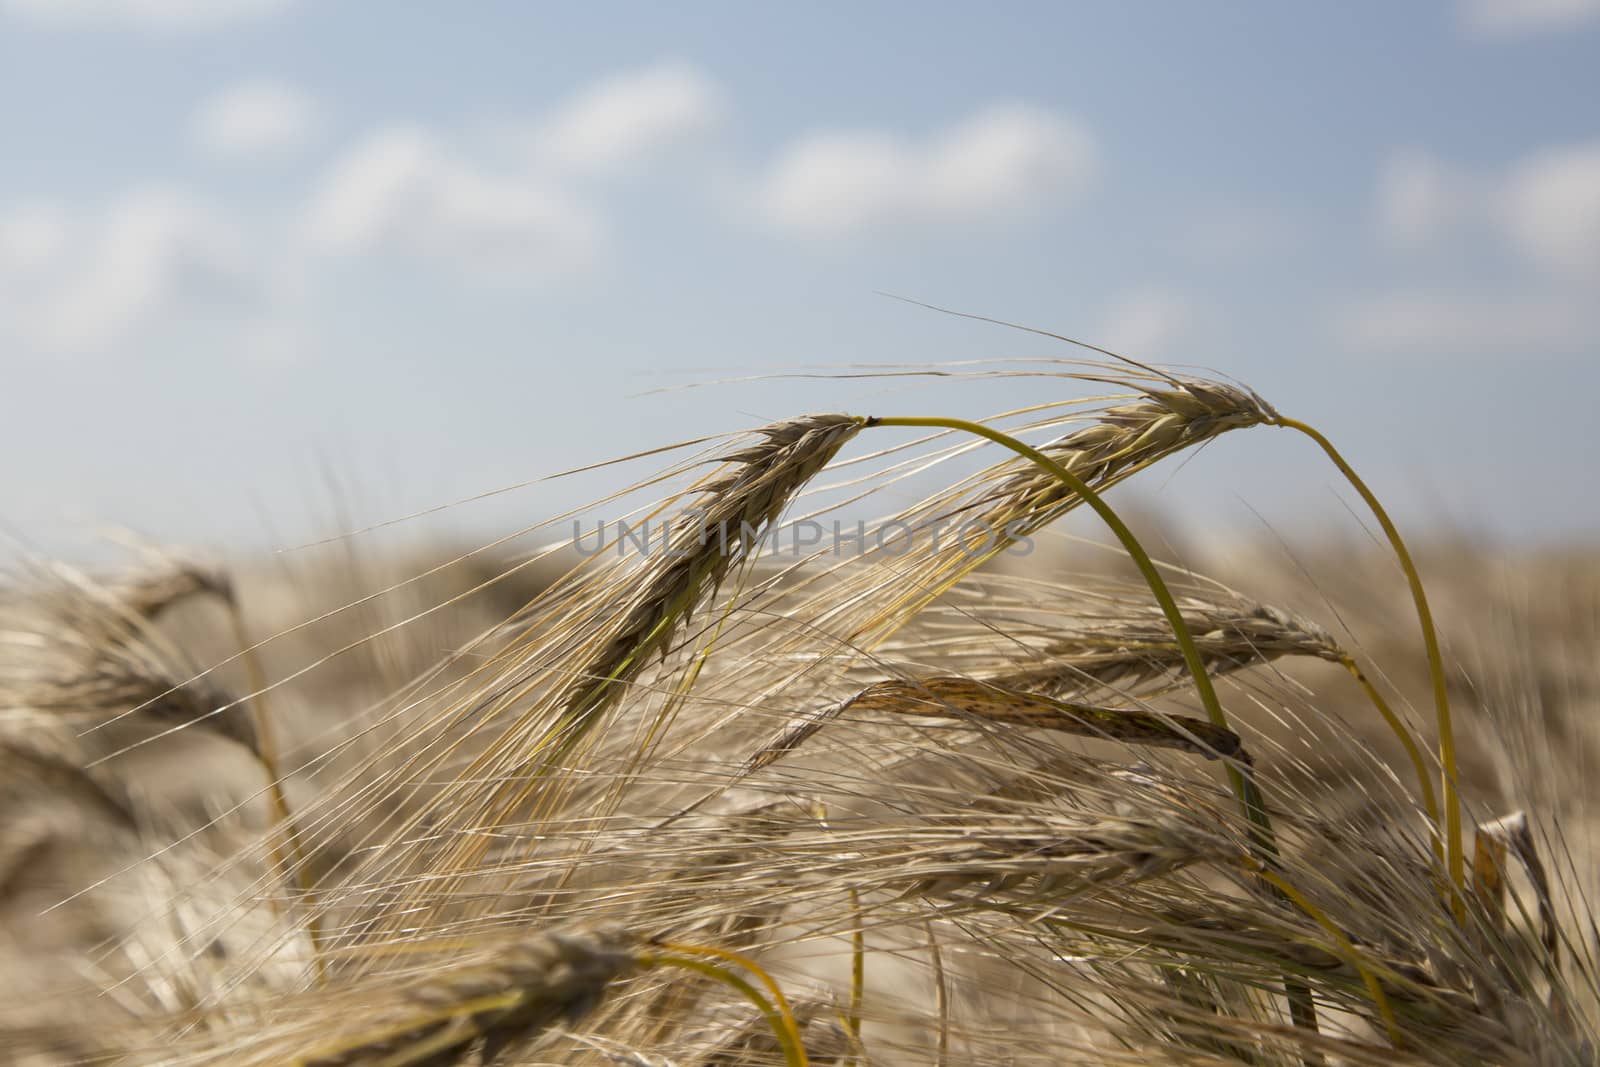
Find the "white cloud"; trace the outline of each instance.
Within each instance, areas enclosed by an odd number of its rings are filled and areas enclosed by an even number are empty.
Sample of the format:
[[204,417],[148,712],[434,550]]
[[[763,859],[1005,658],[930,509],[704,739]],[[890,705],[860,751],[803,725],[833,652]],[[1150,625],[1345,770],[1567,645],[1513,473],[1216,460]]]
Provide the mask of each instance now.
[[1395,244],[1414,247],[1426,245],[1452,233],[1476,230],[1491,235],[1552,276],[1600,279],[1600,142],[1542,151],[1498,173],[1473,173],[1413,150],[1395,155],[1385,166],[1379,179],[1378,210],[1382,234]]
[[16,208],[0,216],[0,278],[35,277],[58,262],[68,243],[69,227],[64,213],[56,204],[38,203]]
[[1600,17],[1600,0],[1463,0],[1460,6],[1462,20],[1470,31],[1486,36],[1509,36],[1564,29]]
[[705,136],[716,127],[725,112],[722,93],[711,79],[694,67],[673,63],[608,78],[578,93],[525,135],[537,160],[580,171],[615,171],[673,147]]
[[1587,300],[1556,295],[1507,295],[1487,293],[1410,292],[1387,295],[1354,304],[1337,315],[1336,332],[1347,346],[1362,352],[1384,354],[1474,355],[1478,354],[1575,353],[1600,344],[1600,316]]
[[318,109],[310,95],[293,86],[273,81],[252,81],[233,86],[201,105],[192,119],[190,133],[194,142],[206,152],[223,158],[256,158],[290,153],[304,146],[313,135],[319,122]]
[[14,14],[44,23],[67,27],[135,27],[167,31],[192,31],[216,28],[242,21],[275,14],[290,7],[294,0],[0,0],[0,6]]
[[122,196],[92,225],[79,227],[81,240],[69,240],[70,231],[43,214],[6,228],[13,238],[20,232],[24,239],[10,243],[31,253],[14,259],[30,269],[12,280],[13,301],[4,311],[20,338],[45,349],[63,351],[105,349],[180,311],[199,317],[212,310],[252,306],[260,296],[260,279],[250,265],[239,233],[191,195],[172,188],[146,188]]
[[1511,240],[1529,257],[1552,271],[1600,279],[1600,142],[1587,145],[1542,153],[1516,166],[1507,179],[1500,199],[1504,224]]
[[337,255],[392,251],[451,260],[459,265],[496,272],[539,273],[586,265],[596,254],[601,234],[599,223],[588,210],[547,185],[522,175],[489,173],[451,150],[442,140],[417,126],[396,126],[376,132],[352,147],[337,161],[316,190],[305,218],[306,237],[314,248]]
[[1499,244],[1533,269],[1520,287],[1476,290],[1402,290],[1352,303],[1337,313],[1335,328],[1349,348],[1372,353],[1459,355],[1572,354],[1600,347],[1600,312],[1591,293],[1600,276],[1600,142],[1543,151],[1502,169],[1472,171],[1414,151],[1393,156],[1380,177],[1378,208],[1384,235],[1396,244],[1421,247],[1467,233]]
[[766,221],[778,228],[808,237],[839,237],[882,226],[999,221],[1076,200],[1096,168],[1097,153],[1092,136],[1074,120],[1025,105],[1010,104],[993,107],[920,144],[887,134],[872,132],[820,133],[803,138],[782,152],[756,190],[757,208]]
[[1480,191],[1470,176],[1421,150],[1410,149],[1393,153],[1381,168],[1378,185],[1378,207],[1379,223],[1385,236],[1396,245],[1415,247],[1428,243],[1472,216],[1479,208]]
[[1166,358],[1176,355],[1185,337],[1192,334],[1198,322],[1198,311],[1191,300],[1172,290],[1151,288],[1130,292],[1115,302],[1095,337],[1095,343],[1112,351],[1140,360]]

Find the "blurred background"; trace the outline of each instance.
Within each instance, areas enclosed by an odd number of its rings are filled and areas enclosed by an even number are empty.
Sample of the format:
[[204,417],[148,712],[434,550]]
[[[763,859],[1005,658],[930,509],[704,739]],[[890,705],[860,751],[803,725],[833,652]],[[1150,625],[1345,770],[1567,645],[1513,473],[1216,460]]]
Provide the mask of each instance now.
[[[1401,519],[1508,546],[1573,545],[1600,535],[1590,427],[1600,369],[1600,0],[1447,0],[1402,4],[746,4],[414,5],[306,0],[0,0],[0,530],[20,544],[68,554],[111,521],[161,540],[240,552],[280,547],[665,443],[812,410],[928,414],[934,398],[914,384],[813,379],[714,385],[726,378],[862,364],[1077,355],[1064,344],[887,300],[881,291],[1074,336],[1147,360],[1199,365],[1239,378],[1336,439]],[[1231,436],[1141,488],[1144,504],[1220,536],[1265,523],[1290,533],[1349,522],[1330,468],[1301,441],[1264,430]],[[614,469],[532,486],[431,517],[446,536],[489,537],[600,495],[637,476]],[[975,417],[1041,399],[1027,380],[937,396],[937,412]]]

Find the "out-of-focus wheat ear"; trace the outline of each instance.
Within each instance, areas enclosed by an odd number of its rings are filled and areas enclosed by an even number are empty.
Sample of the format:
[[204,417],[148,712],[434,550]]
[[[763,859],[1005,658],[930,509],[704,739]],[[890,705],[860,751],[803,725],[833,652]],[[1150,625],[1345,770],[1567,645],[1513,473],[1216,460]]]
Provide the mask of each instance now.
[[123,603],[146,617],[152,617],[168,606],[186,597],[203,593],[216,597],[226,610],[247,679],[254,735],[251,743],[266,772],[276,819],[287,828],[292,818],[282,789],[279,750],[268,698],[269,686],[257,645],[251,640],[235,585],[227,572],[172,552],[152,552],[157,561],[146,570],[127,575],[108,584],[108,590]]
[[146,570],[108,585],[64,568],[53,568],[36,589],[6,605],[0,623],[9,653],[0,659],[0,702],[8,706],[65,714],[95,721],[94,728],[132,716],[167,722],[171,731],[194,726],[221,734],[259,755],[258,739],[250,719],[151,622],[149,617],[201,589],[199,583],[176,577],[168,570]]
[[1238,734],[1198,719],[1084,705],[1013,689],[986,681],[954,677],[936,677],[907,681],[889,681],[870,686],[848,704],[853,710],[952,718],[967,717],[1132,744],[1174,748],[1213,758],[1231,757],[1250,763]]
[[[546,931],[500,948],[492,959],[452,969],[445,966],[425,980],[392,990],[376,987],[367,1019],[326,1019],[328,1026],[351,1025],[352,1032],[286,1058],[294,1067],[445,1067],[466,1062],[477,1049],[475,1063],[490,1064],[555,1023],[576,1021],[596,1006],[613,983],[638,968],[638,939],[618,928],[594,930]],[[239,1062],[257,1062],[246,1049],[238,1050]]]
[[321,954],[322,938],[320,914],[310,868],[297,824],[286,793],[278,734],[268,695],[272,687],[268,681],[258,644],[252,639],[243,609],[230,582],[221,594],[244,668],[250,693],[250,705],[257,743],[256,751],[268,780],[268,794],[281,839],[272,842],[272,862],[276,873],[296,886],[307,918],[306,928],[311,941],[319,977],[326,977],[325,962]]
[[8,714],[4,732],[0,732],[0,904],[7,900],[15,878],[24,874],[38,850],[59,847],[49,836],[39,836],[25,818],[34,805],[66,803],[132,836],[137,833],[137,821],[132,811],[83,770],[71,747],[72,736],[57,734],[58,723],[44,720],[33,729],[23,728]]
[[196,595],[210,595],[225,603],[232,603],[235,598],[235,589],[230,576],[221,568],[174,553],[163,552],[153,563],[146,567],[110,577],[103,582],[106,592],[140,616],[154,618],[170,607]]
[[[313,885],[296,823],[284,789],[280,748],[268,696],[270,689],[258,647],[252,640],[234,584],[226,572],[171,551],[147,549],[154,562],[149,566],[105,583],[106,591],[123,606],[145,618],[152,618],[168,607],[193,595],[206,594],[218,598],[227,614],[248,684],[249,729],[246,735],[238,718],[224,715],[219,725],[235,728],[234,738],[255,752],[267,781],[267,793],[278,832],[271,844],[274,875],[295,885],[309,916],[308,929],[314,948],[322,944]],[[173,695],[163,694],[155,698],[157,707]],[[203,712],[198,721],[211,722],[213,718]],[[320,974],[323,964],[319,953],[317,961]]]

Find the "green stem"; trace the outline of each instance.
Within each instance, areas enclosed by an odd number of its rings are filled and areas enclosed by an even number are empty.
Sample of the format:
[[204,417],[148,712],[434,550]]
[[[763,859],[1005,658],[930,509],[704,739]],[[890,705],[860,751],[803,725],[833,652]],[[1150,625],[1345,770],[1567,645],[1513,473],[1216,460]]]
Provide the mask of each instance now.
[[859,894],[856,889],[850,888],[849,895],[855,926],[852,932],[852,957],[851,980],[847,1026],[855,1045],[859,1047],[861,1039],[862,1009],[864,998],[865,966],[865,943]]
[[1434,623],[1421,579],[1403,539],[1380,502],[1328,439],[1313,427],[1297,420],[1279,416],[1271,424],[1298,431],[1316,442],[1362,498],[1379,523],[1392,547],[1408,582],[1421,627],[1431,678],[1435,703],[1442,769],[1441,778],[1445,826],[1446,865],[1452,889],[1451,908],[1459,922],[1465,919],[1465,908],[1462,896],[1465,880],[1460,808],[1457,793],[1457,763],[1452,720],[1442,656]]
[[1368,678],[1357,662],[1349,654],[1340,653],[1339,662],[1358,683],[1401,743],[1414,769],[1431,829],[1432,846],[1438,861],[1443,865],[1445,858],[1439,831],[1440,816],[1438,803],[1422,753],[1410,731]]
[[696,972],[731,987],[756,1006],[766,1020],[783,1052],[787,1067],[808,1067],[809,1061],[800,1039],[792,1016],[780,1011],[773,1003],[749,982],[721,966],[707,961],[682,956],[650,954],[640,957],[640,964],[646,967],[665,966],[676,967]]
[[1337,947],[1338,953],[1344,956],[1357,972],[1382,1020],[1391,1042],[1395,1048],[1403,1047],[1403,1036],[1390,1003],[1378,979],[1358,951],[1338,926],[1319,908],[1313,904],[1290,883],[1275,872],[1251,860],[1246,866],[1249,870],[1272,885],[1326,931]]

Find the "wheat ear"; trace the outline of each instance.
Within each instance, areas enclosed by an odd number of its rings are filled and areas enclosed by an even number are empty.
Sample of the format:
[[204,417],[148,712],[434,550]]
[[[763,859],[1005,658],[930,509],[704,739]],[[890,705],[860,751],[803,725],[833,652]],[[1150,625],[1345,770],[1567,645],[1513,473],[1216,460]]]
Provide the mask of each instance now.
[[1213,758],[1234,758],[1251,763],[1236,732],[1190,717],[1153,714],[1131,709],[1110,709],[1066,701],[1043,694],[1011,688],[998,682],[948,676],[874,683],[849,698],[798,720],[746,760],[734,780],[741,780],[794,751],[825,726],[851,710],[959,719],[970,718],[1141,745],[1175,748]]
[[475,1046],[486,1064],[512,1046],[526,1042],[554,1023],[578,1019],[598,1004],[611,984],[637,968],[636,938],[616,928],[587,931],[546,931],[502,947],[489,961],[444,970],[406,989],[400,997],[384,994],[392,1002],[375,1007],[376,1019],[363,1031],[332,1040],[320,1049],[287,1060],[296,1067],[442,1067],[463,1062]]

